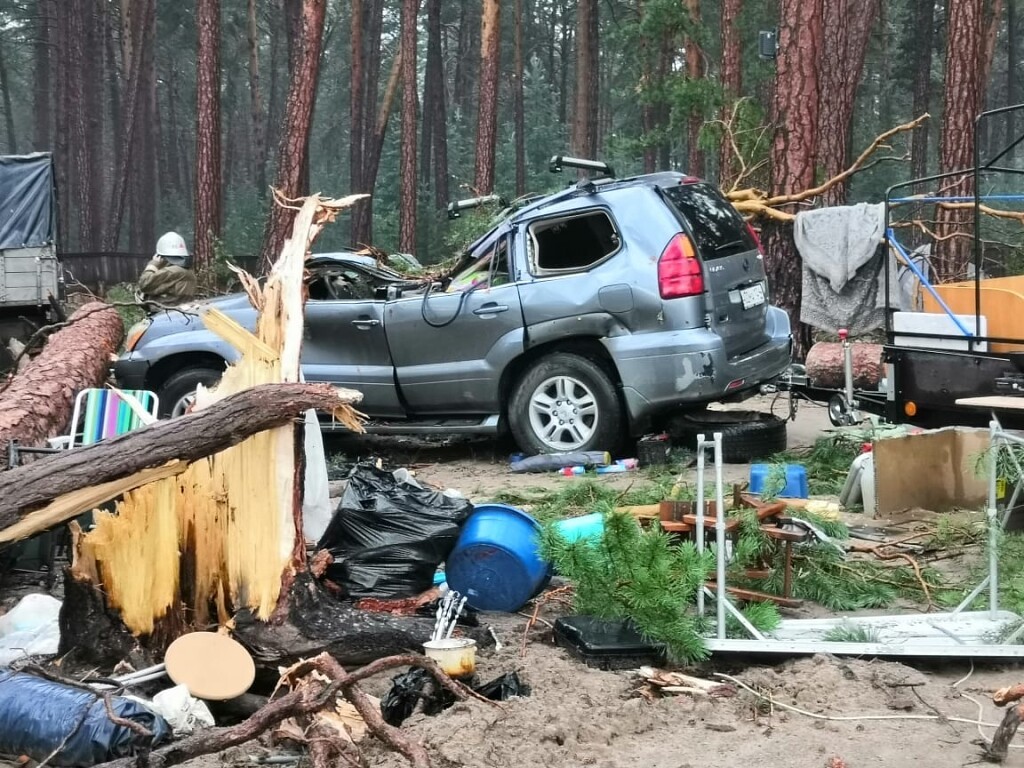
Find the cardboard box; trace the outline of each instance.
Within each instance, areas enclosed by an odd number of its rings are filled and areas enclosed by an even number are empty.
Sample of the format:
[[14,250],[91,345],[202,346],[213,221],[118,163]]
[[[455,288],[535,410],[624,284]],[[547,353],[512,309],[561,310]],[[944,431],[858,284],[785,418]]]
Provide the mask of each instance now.
[[935,512],[947,512],[957,508],[979,510],[986,506],[988,494],[988,474],[978,463],[989,447],[989,433],[987,429],[960,427],[950,427],[941,429],[876,440],[873,447],[876,503],[875,517],[891,517],[914,507]]

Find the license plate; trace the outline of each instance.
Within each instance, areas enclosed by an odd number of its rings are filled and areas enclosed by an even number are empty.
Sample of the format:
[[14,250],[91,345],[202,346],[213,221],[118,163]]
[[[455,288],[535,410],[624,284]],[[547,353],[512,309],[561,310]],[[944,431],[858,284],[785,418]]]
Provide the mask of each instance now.
[[765,295],[763,285],[759,283],[758,284],[742,289],[740,294],[742,305],[745,310],[761,305],[765,303]]

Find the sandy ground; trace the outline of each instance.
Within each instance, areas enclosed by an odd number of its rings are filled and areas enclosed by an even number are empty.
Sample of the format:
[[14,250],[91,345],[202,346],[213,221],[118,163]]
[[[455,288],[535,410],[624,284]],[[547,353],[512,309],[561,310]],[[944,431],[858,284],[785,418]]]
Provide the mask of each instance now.
[[[458,704],[436,716],[414,715],[402,729],[426,745],[435,768],[510,768],[594,766],[598,768],[731,768],[754,765],[770,768],[856,768],[920,764],[958,767],[977,763],[981,756],[980,737],[975,722],[980,717],[986,723],[997,724],[1003,714],[989,702],[993,690],[1022,681],[1020,668],[985,666],[974,669],[965,661],[911,666],[878,660],[823,657],[779,660],[775,666],[719,656],[693,673],[707,677],[716,671],[732,674],[772,701],[740,690],[732,697],[695,700],[687,695],[649,700],[636,695],[641,682],[630,672],[609,672],[588,668],[554,645],[546,624],[537,624],[524,647],[525,616],[482,616],[495,628],[504,648],[480,651],[478,681],[486,681],[515,669],[532,688],[532,695],[494,707],[473,701]],[[554,474],[513,476],[506,469],[513,446],[496,441],[459,439],[426,441],[394,438],[331,438],[327,449],[350,460],[381,456],[394,465],[410,466],[423,481],[459,489],[479,503],[506,489],[560,486],[575,480]],[[809,446],[829,425],[824,408],[804,405],[789,429],[789,447]],[[258,741],[191,763],[198,768],[250,765],[256,756],[280,753],[280,748]],[[369,738],[363,745],[369,766],[395,768],[408,764]],[[642,475],[603,476],[598,481],[622,488],[643,481]],[[747,465],[730,465],[725,472],[727,481],[747,480]],[[368,691],[382,697],[391,685],[387,676],[368,682]],[[1006,765],[1024,766],[1023,749],[1012,751]],[[783,704],[835,719],[818,719],[784,709]],[[770,410],[769,398],[742,406]],[[784,413],[785,402],[778,402],[775,412]]]

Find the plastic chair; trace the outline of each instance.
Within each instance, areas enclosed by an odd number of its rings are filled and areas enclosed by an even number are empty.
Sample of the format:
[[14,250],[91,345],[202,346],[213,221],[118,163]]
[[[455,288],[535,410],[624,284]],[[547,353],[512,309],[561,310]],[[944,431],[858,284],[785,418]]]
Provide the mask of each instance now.
[[72,416],[70,434],[51,439],[49,443],[53,448],[64,449],[94,444],[104,439],[121,435],[156,421],[159,407],[159,399],[155,393],[145,390],[86,389],[80,392],[76,398]]

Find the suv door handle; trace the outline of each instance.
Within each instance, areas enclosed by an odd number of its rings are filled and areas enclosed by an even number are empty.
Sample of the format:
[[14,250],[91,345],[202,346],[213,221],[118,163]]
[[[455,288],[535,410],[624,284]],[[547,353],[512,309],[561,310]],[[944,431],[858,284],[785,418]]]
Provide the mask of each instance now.
[[351,323],[362,330],[367,330],[372,327],[380,325],[380,321],[376,319],[366,318],[360,318],[352,321]]
[[508,311],[509,307],[506,305],[501,305],[491,302],[490,302],[473,311],[473,314],[480,316],[488,316],[497,314]]

